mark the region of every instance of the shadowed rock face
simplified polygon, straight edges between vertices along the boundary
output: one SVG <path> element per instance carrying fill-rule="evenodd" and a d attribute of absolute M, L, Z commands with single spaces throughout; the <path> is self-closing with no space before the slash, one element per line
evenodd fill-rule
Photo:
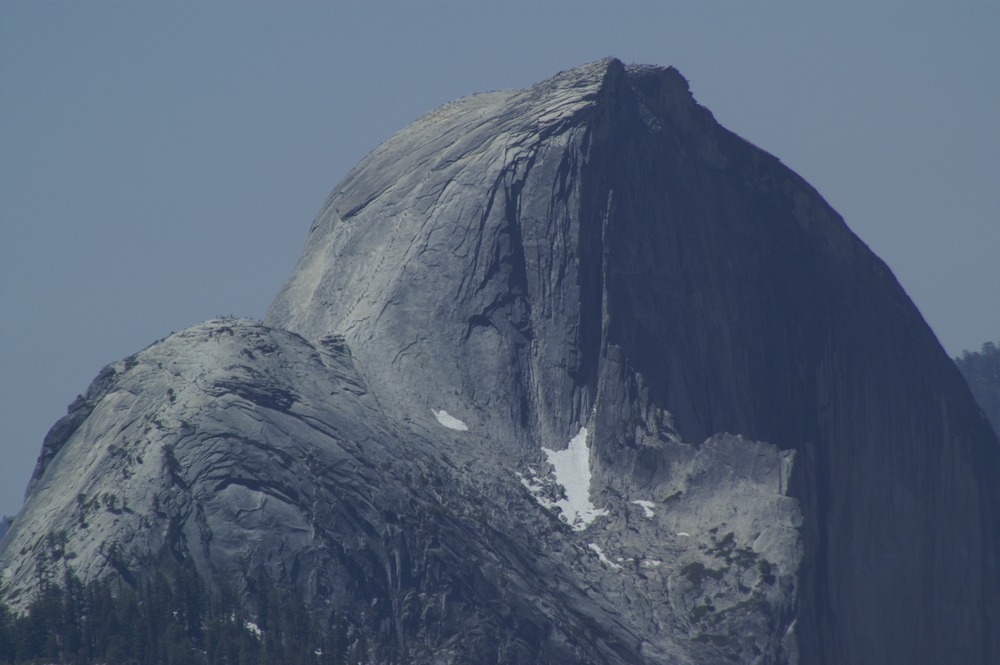
<path fill-rule="evenodd" d="M 83 575 L 135 574 L 191 559 L 204 574 L 232 578 L 249 589 L 260 570 L 303 595 L 321 612 L 337 607 L 386 647 L 377 657 L 418 662 L 991 663 L 1000 658 L 996 548 L 1000 467 L 997 441 L 960 376 L 889 271 L 810 187 L 775 159 L 717 125 L 674 69 L 626 67 L 612 58 L 562 73 L 529 89 L 473 95 L 428 113 L 373 152 L 334 190 L 312 228 L 301 260 L 261 324 L 216 320 L 169 338 L 105 372 L 46 439 L 24 511 L 0 547 L 0 563 L 14 603 L 27 595 L 48 534 L 62 531 Z M 90 503 L 114 486 L 128 507 Z"/>

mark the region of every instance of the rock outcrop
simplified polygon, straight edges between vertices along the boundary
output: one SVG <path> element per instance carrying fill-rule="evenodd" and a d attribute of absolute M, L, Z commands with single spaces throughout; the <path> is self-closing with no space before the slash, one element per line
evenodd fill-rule
<path fill-rule="evenodd" d="M 997 566 L 1000 446 L 965 383 L 895 279 L 812 188 L 774 158 L 719 126 L 673 69 L 631 66 L 609 59 L 571 70 L 528 89 L 472 95 L 425 115 L 372 153 L 334 190 L 310 231 L 301 260 L 262 324 L 222 319 L 191 328 L 106 369 L 46 439 L 24 508 L 0 548 L 8 602 L 24 603 L 40 571 L 71 565 L 80 576 L 136 578 L 190 561 L 207 578 L 232 580 L 250 599 L 261 574 L 302 595 L 321 616 L 334 609 L 350 617 L 355 631 L 377 636 L 377 662 L 630 663 L 991 663 L 1000 658 L 1000 585 Z"/>

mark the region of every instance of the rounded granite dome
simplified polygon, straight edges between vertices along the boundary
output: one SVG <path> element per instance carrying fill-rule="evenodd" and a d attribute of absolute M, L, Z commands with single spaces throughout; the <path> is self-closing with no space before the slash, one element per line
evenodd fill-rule
<path fill-rule="evenodd" d="M 252 614 L 262 578 L 304 599 L 321 624 L 336 614 L 344 635 L 374 663 L 789 663 L 998 663 L 1000 588 L 996 568 L 1000 507 L 1000 445 L 959 374 L 890 272 L 810 186 L 773 157 L 723 128 L 694 99 L 678 71 L 605 59 L 558 74 L 530 88 L 471 95 L 428 113 L 372 152 L 335 188 L 312 227 L 302 257 L 262 323 L 226 319 L 194 326 L 105 369 L 46 438 L 23 511 L 0 543 L 3 598 L 22 609 L 37 589 L 37 570 L 133 583 L 191 568 L 211 587 L 236 589 Z"/>

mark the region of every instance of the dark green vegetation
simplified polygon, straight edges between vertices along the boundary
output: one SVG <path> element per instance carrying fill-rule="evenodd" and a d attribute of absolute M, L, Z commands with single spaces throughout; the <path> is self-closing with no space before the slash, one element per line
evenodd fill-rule
<path fill-rule="evenodd" d="M 1000 346 L 991 342 L 986 342 L 978 353 L 966 351 L 959 357 L 954 360 L 966 380 L 979 405 L 989 420 L 996 432 L 1000 435 Z"/>
<path fill-rule="evenodd" d="M 211 595 L 198 577 L 191 571 L 181 570 L 171 582 L 160 576 L 135 588 L 120 583 L 96 582 L 84 585 L 73 575 L 65 574 L 60 584 L 44 582 L 40 593 L 24 614 L 16 615 L 0 604 L 0 664 L 59 663 L 69 665 L 107 664 L 180 665 L 242 665 L 246 664 L 333 665 L 368 659 L 366 640 L 335 615 L 326 627 L 318 625 L 301 601 L 259 584 L 252 621 L 246 605 L 231 591 Z"/>

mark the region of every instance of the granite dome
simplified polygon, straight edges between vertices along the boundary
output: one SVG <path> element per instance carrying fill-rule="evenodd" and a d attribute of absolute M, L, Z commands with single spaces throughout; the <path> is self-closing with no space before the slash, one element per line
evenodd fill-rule
<path fill-rule="evenodd" d="M 51 533 L 63 533 L 77 573 L 90 577 L 145 574 L 190 560 L 207 579 L 231 579 L 252 598 L 252 579 L 261 572 L 305 598 L 320 616 L 335 605 L 384 647 L 372 657 L 386 663 L 405 653 L 415 662 L 592 663 L 990 663 L 1000 659 L 997 560 L 1000 446 L 954 366 L 896 280 L 813 188 L 773 157 L 718 125 L 674 69 L 625 65 L 611 58 L 564 72 L 527 89 L 474 94 L 426 114 L 373 151 L 335 188 L 311 228 L 301 259 L 262 323 L 221 319 L 188 329 L 106 369 L 47 437 L 24 509 L 0 547 L 6 598 L 16 604 L 31 595 L 32 573 Z M 91 503 L 106 493 L 119 497 L 111 505 Z"/>

